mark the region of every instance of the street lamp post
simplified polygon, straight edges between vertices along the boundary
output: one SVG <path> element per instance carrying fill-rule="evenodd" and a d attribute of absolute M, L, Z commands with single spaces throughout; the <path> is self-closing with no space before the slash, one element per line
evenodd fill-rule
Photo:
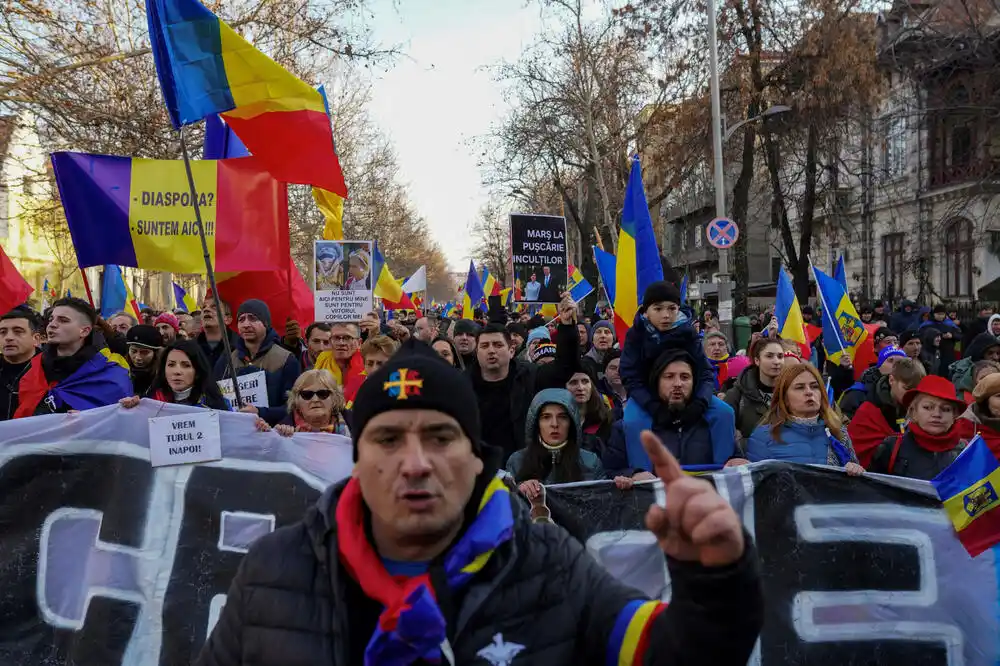
<path fill-rule="evenodd" d="M 752 118 L 746 119 L 736 124 L 723 135 L 723 120 L 721 106 L 715 0 L 707 0 L 710 67 L 710 89 L 712 109 L 712 127 L 714 168 L 715 214 L 716 218 L 726 218 L 725 191 L 725 182 L 723 158 L 723 141 L 729 139 L 737 129 L 746 124 L 768 116 L 790 110 L 788 106 L 775 106 Z M 728 249 L 719 249 L 718 288 L 718 318 L 723 332 L 732 343 L 734 341 L 732 323 L 732 285 L 729 274 L 729 260 Z"/>
<path fill-rule="evenodd" d="M 717 218 L 725 218 L 725 198 L 722 120 L 718 58 L 716 15 L 716 0 L 708 0 L 707 6 L 710 67 L 710 88 L 712 111 L 712 124 L 714 171 L 715 213 Z M 732 315 L 732 285 L 729 279 L 728 249 L 719 249 L 718 290 L 718 317 L 723 333 L 733 342 Z"/>

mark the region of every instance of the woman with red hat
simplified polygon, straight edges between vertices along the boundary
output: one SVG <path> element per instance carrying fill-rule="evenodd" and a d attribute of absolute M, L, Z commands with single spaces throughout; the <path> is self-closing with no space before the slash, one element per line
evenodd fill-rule
<path fill-rule="evenodd" d="M 955 421 L 965 409 L 965 403 L 957 398 L 954 384 L 943 377 L 928 375 L 923 378 L 916 387 L 906 392 L 900 402 L 907 411 L 908 424 L 903 434 L 888 436 L 875 450 L 868 471 L 926 480 L 930 480 L 951 464 L 967 444 Z"/>

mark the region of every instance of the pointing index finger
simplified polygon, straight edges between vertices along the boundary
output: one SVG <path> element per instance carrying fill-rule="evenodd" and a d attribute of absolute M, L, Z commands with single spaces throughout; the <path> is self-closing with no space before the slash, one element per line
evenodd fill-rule
<path fill-rule="evenodd" d="M 683 472 L 679 463 L 670 451 L 663 445 L 661 440 L 650 430 L 644 430 L 640 436 L 643 446 L 653 466 L 655 474 L 667 485 L 683 477 Z"/>

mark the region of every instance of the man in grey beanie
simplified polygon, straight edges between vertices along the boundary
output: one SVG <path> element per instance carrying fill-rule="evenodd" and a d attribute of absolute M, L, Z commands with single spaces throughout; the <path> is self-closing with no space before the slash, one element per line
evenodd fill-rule
<path fill-rule="evenodd" d="M 265 376 L 268 405 L 244 404 L 239 411 L 256 414 L 271 426 L 277 425 L 287 414 L 286 404 L 293 385 L 301 372 L 301 366 L 296 356 L 278 344 L 279 336 L 271 326 L 272 320 L 268 305 L 261 300 L 249 299 L 239 306 L 237 320 L 239 338 L 232 354 L 233 366 L 237 377 L 263 371 Z M 224 357 L 216 363 L 214 374 L 217 380 L 230 378 L 228 366 Z M 241 395 L 246 403 L 248 395 Z"/>

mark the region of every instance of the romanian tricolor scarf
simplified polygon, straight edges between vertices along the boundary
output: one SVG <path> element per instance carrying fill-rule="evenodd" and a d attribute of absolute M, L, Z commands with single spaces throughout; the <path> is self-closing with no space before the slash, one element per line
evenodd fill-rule
<path fill-rule="evenodd" d="M 336 509 L 339 554 L 344 566 L 368 597 L 382 604 L 384 609 L 365 651 L 365 665 L 405 665 L 421 660 L 439 662 L 442 656 L 442 646 L 446 641 L 446 620 L 438 606 L 429 573 L 400 581 L 389 574 L 366 535 L 363 503 L 360 486 L 356 479 L 351 479 L 344 488 Z M 488 484 L 479 505 L 478 514 L 462 536 L 443 557 L 442 564 L 449 586 L 453 589 L 463 586 L 486 565 L 496 548 L 513 537 L 513 517 L 509 492 L 498 476 Z"/>
<path fill-rule="evenodd" d="M 111 361 L 103 354 L 97 353 L 71 375 L 61 382 L 50 384 L 46 379 L 42 363 L 42 354 L 35 355 L 29 369 L 22 378 L 19 387 L 19 406 L 13 418 L 32 417 L 42 400 L 48 400 L 51 404 L 51 411 L 55 412 L 65 407 L 76 410 L 84 410 L 113 404 L 119 400 L 132 394 L 132 387 L 128 372 L 118 364 Z"/>
<path fill-rule="evenodd" d="M 364 373 L 364 361 L 360 351 L 356 351 L 350 359 L 346 373 L 342 371 L 334 356 L 333 351 L 326 351 L 319 354 L 314 365 L 314 369 L 325 370 L 329 371 L 334 377 L 338 385 L 343 389 L 356 376 Z"/>

